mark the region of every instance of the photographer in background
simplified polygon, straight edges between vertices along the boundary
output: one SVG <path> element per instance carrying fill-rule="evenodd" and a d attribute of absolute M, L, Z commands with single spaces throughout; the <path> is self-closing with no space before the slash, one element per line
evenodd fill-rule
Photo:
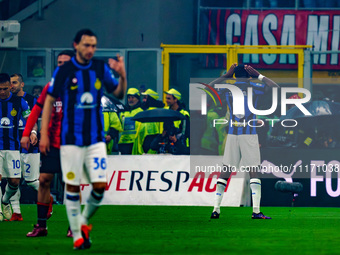
<path fill-rule="evenodd" d="M 163 132 L 155 137 L 151 144 L 151 149 L 157 151 L 158 154 L 163 153 L 167 153 L 175 155 L 189 155 L 190 153 L 190 149 L 186 145 L 185 137 L 180 131 L 177 127 L 176 129 L 172 121 L 167 121 L 169 122 L 164 122 L 164 128 Z"/>

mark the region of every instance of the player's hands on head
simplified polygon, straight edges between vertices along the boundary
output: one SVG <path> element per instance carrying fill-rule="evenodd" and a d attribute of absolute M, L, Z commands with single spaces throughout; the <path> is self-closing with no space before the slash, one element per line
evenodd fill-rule
<path fill-rule="evenodd" d="M 117 55 L 117 60 L 110 58 L 109 57 L 108 63 L 111 69 L 115 70 L 119 75 L 119 76 L 124 78 L 126 77 L 126 73 L 125 68 L 124 58 L 118 54 Z"/>
<path fill-rule="evenodd" d="M 258 77 L 260 74 L 258 71 L 249 65 L 245 65 L 244 68 L 248 73 L 251 77 L 255 78 L 259 78 Z"/>
<path fill-rule="evenodd" d="M 27 150 L 29 149 L 30 143 L 30 138 L 26 136 L 23 136 L 21 139 L 20 144 L 21 142 L 21 147 Z"/>

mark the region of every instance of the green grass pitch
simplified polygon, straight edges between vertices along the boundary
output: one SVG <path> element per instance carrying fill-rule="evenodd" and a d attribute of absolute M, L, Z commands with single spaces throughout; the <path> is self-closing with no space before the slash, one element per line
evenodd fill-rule
<path fill-rule="evenodd" d="M 72 251 L 72 238 L 66 238 L 68 224 L 64 205 L 55 205 L 53 215 L 48 222 L 48 237 L 26 238 L 26 233 L 32 230 L 32 225 L 36 223 L 36 205 L 22 205 L 23 222 L 0 222 L 0 255 L 11 254 L 72 254 L 76 253 L 93 254 L 262 254 L 335 254 L 340 252 L 340 208 L 303 208 L 263 207 L 262 211 L 273 218 L 272 220 L 254 220 L 250 219 L 252 208 L 222 208 L 220 219 L 210 221 L 211 207 L 171 206 L 102 206 L 91 221 L 94 229 L 91 233 L 92 245 L 91 249 L 82 251 Z"/>

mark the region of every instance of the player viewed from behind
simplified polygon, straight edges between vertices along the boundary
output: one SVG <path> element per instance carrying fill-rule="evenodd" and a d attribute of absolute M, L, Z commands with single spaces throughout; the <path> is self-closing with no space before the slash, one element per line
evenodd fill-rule
<path fill-rule="evenodd" d="M 234 85 L 241 89 L 245 98 L 245 115 L 233 115 L 233 98 L 231 93 L 227 92 L 226 97 L 227 103 L 230 110 L 230 120 L 234 125 L 228 125 L 228 134 L 224 152 L 223 162 L 224 168 L 217 182 L 215 197 L 215 204 L 211 218 L 215 219 L 219 218 L 220 212 L 220 206 L 228 179 L 233 168 L 240 169 L 242 161 L 242 166 L 254 171 L 249 171 L 250 177 L 250 186 L 252 193 L 252 198 L 253 208 L 252 219 L 272 219 L 260 213 L 261 187 L 261 180 L 257 177 L 260 167 L 260 154 L 258 138 L 255 127 L 243 124 L 252 119 L 256 119 L 256 116 L 249 110 L 247 102 L 247 87 L 253 87 L 253 95 L 248 95 L 253 97 L 254 107 L 256 107 L 259 97 L 272 87 L 279 87 L 276 83 L 260 74 L 259 72 L 249 65 L 241 65 L 233 64 L 225 75 L 213 81 L 209 84 L 222 84 L 228 79 L 232 78 L 234 73 L 236 78 Z M 258 79 L 264 83 L 255 83 L 250 81 L 251 77 Z"/>
<path fill-rule="evenodd" d="M 60 130 L 62 115 L 62 103 L 59 97 L 54 104 L 51 118 L 48 130 L 48 134 L 50 141 L 50 149 L 46 155 L 42 154 L 41 157 L 41 162 L 38 193 L 37 210 L 38 221 L 33 230 L 27 234 L 27 237 L 33 237 L 46 236 L 48 232 L 47 231 L 46 221 L 51 216 L 53 199 L 50 195 L 50 187 L 55 173 L 61 173 L 60 156 Z M 22 147 L 28 149 L 30 141 L 29 137 L 35 123 L 37 122 L 43 107 L 49 86 L 49 82 L 44 88 L 36 104 L 33 108 L 27 121 L 25 129 L 22 136 L 21 143 Z M 69 61 L 74 55 L 74 51 L 66 50 L 60 53 L 57 58 L 58 66 L 60 66 Z"/>
<path fill-rule="evenodd" d="M 9 199 L 17 192 L 21 176 L 20 146 L 19 139 L 19 124 L 21 116 L 26 119 L 30 112 L 27 102 L 21 97 L 17 97 L 12 94 L 10 90 L 11 89 L 10 76 L 6 73 L 0 73 L 0 101 L 1 105 L 0 110 L 0 163 L 1 167 L 0 171 L 0 185 L 2 176 L 6 178 L 8 182 L 5 189 L 5 192 L 1 200 L 3 207 L 1 211 L 1 202 L 0 205 L 0 220 L 1 222 L 5 216 L 5 219 L 10 220 L 12 216 L 12 211 Z M 0 188 L 0 198 L 2 193 Z"/>
<path fill-rule="evenodd" d="M 61 127 L 61 142 L 60 153 L 63 179 L 66 184 L 66 198 L 65 202 L 69 223 L 73 233 L 74 249 L 84 249 L 91 247 L 89 236 L 92 226 L 88 224 L 88 220 L 93 216 L 100 205 L 106 186 L 106 146 L 104 141 L 103 118 L 101 107 L 101 98 L 103 94 L 103 87 L 119 99 L 123 98 L 127 88 L 125 67 L 123 58 L 118 55 L 117 60 L 109 59 L 109 67 L 101 61 L 92 59 L 97 47 L 97 37 L 91 30 L 83 29 L 78 32 L 74 38 L 73 45 L 76 51 L 76 56 L 55 71 L 49 87 L 43 110 L 40 146 L 41 153 L 47 153 L 50 148 L 48 133 L 48 125 L 52 108 L 56 98 L 60 97 L 62 102 L 63 116 Z M 83 211 L 81 212 L 79 192 L 80 192 L 80 181 L 83 171 L 85 165 L 85 172 L 92 184 L 93 189 L 86 203 Z M 110 68 L 115 70 L 120 75 L 119 84 L 111 72 Z"/>

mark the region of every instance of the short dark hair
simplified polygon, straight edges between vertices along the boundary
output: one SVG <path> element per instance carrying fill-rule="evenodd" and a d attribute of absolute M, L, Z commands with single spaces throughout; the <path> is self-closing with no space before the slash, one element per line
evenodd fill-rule
<path fill-rule="evenodd" d="M 10 78 L 18 76 L 16 77 L 19 77 L 20 82 L 23 82 L 23 76 L 19 73 L 15 73 L 11 75 Z"/>
<path fill-rule="evenodd" d="M 57 58 L 62 55 L 66 55 L 71 57 L 71 59 L 74 55 L 75 57 L 75 52 L 71 50 L 64 50 L 58 54 Z"/>
<path fill-rule="evenodd" d="M 73 41 L 78 44 L 80 42 L 83 35 L 98 37 L 94 34 L 94 32 L 89 29 L 83 29 L 79 31 L 78 31 Z"/>
<path fill-rule="evenodd" d="M 39 89 L 41 92 L 43 89 L 43 87 L 39 85 L 35 85 L 32 89 L 32 93 L 35 91 L 33 90 Z"/>
<path fill-rule="evenodd" d="M 244 69 L 244 65 L 242 64 L 241 64 L 237 66 L 234 71 L 236 79 L 237 78 L 249 78 L 250 76 L 248 72 Z"/>
<path fill-rule="evenodd" d="M 8 82 L 10 83 L 10 76 L 6 73 L 0 73 L 0 84 L 2 84 Z"/>

